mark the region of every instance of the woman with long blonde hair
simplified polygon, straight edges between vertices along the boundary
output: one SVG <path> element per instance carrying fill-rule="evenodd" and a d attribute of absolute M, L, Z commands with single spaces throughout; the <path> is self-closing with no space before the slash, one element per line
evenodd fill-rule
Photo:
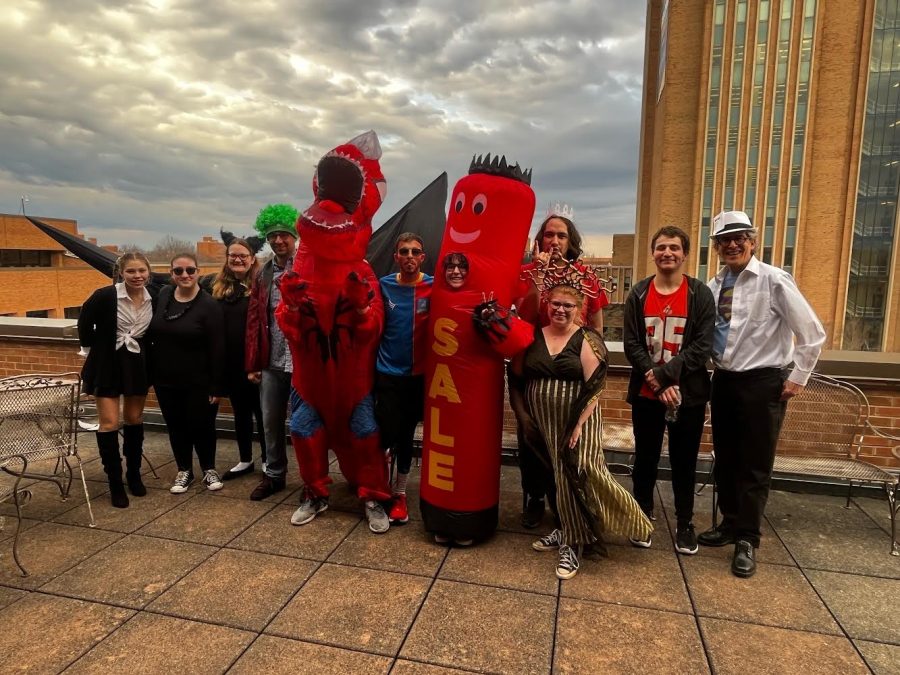
<path fill-rule="evenodd" d="M 79 341 L 86 359 L 82 371 L 83 392 L 95 397 L 100 427 L 96 434 L 99 453 L 109 483 L 111 504 L 117 508 L 126 508 L 130 502 L 123 482 L 119 442 L 120 404 L 122 400 L 123 436 L 123 453 L 126 459 L 126 477 L 129 490 L 134 497 L 147 495 L 140 474 L 143 448 L 143 412 L 149 385 L 144 337 L 153 315 L 153 300 L 146 287 L 151 274 L 149 260 L 141 252 L 128 252 L 117 260 L 113 274 L 114 284 L 96 290 L 83 305 L 78 321 Z"/>

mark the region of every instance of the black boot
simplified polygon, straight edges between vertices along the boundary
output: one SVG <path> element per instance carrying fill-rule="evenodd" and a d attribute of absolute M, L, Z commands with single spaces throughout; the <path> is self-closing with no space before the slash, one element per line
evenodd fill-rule
<path fill-rule="evenodd" d="M 118 508 L 125 508 L 129 506 L 129 500 L 124 487 L 122 476 L 121 458 L 119 452 L 118 431 L 98 432 L 96 435 L 100 458 L 108 478 L 112 506 Z"/>
<path fill-rule="evenodd" d="M 123 430 L 124 437 L 123 450 L 126 461 L 126 479 L 129 490 L 134 496 L 142 497 L 146 495 L 147 491 L 142 481 L 141 474 L 141 467 L 143 450 L 144 430 L 143 423 L 132 425 L 124 425 Z"/>

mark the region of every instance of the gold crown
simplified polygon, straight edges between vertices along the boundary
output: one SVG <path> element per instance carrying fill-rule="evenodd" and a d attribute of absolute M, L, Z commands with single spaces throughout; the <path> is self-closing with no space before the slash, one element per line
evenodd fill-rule
<path fill-rule="evenodd" d="M 586 297 L 595 298 L 604 290 L 602 281 L 596 274 L 592 267 L 585 265 L 577 265 L 561 257 L 552 257 L 546 262 L 539 258 L 534 261 L 535 265 L 532 269 L 522 271 L 521 279 L 533 282 L 543 297 L 554 288 L 562 285 L 570 287 Z"/>

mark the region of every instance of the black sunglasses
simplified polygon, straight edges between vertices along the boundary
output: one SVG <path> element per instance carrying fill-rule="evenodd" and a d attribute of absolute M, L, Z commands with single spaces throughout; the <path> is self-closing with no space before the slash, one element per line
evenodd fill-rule
<path fill-rule="evenodd" d="M 172 268 L 173 275 L 177 276 L 181 276 L 186 272 L 190 277 L 196 274 L 199 268 L 191 266 L 187 267 L 176 267 Z"/>
<path fill-rule="evenodd" d="M 402 256 L 406 256 L 410 255 L 417 256 L 421 255 L 424 251 L 420 248 L 412 248 L 404 247 L 399 249 L 398 250 L 398 254 Z"/>

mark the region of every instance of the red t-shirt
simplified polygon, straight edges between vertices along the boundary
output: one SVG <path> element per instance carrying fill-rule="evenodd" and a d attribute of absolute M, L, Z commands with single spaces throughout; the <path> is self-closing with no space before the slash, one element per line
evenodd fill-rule
<path fill-rule="evenodd" d="M 687 309 L 688 287 L 687 277 L 684 277 L 681 286 L 672 293 L 665 295 L 658 292 L 653 281 L 650 282 L 644 304 L 644 319 L 646 334 L 646 342 L 651 361 L 656 365 L 664 365 L 679 353 L 683 338 L 684 329 L 687 318 Z M 645 381 L 639 395 L 653 399 L 658 398 Z"/>
<path fill-rule="evenodd" d="M 609 304 L 609 297 L 606 292 L 597 288 L 599 294 L 594 298 L 585 296 L 585 302 L 582 309 L 582 325 L 589 325 L 591 318 Z M 522 266 L 515 296 L 520 304 L 534 283 L 529 279 L 521 279 L 525 274 L 529 274 L 537 265 L 533 262 Z M 549 318 L 547 310 L 548 306 L 547 300 L 542 297 L 539 310 L 539 319 L 541 326 L 549 325 Z M 575 261 L 574 266 L 582 271 L 586 269 L 581 263 Z"/>

